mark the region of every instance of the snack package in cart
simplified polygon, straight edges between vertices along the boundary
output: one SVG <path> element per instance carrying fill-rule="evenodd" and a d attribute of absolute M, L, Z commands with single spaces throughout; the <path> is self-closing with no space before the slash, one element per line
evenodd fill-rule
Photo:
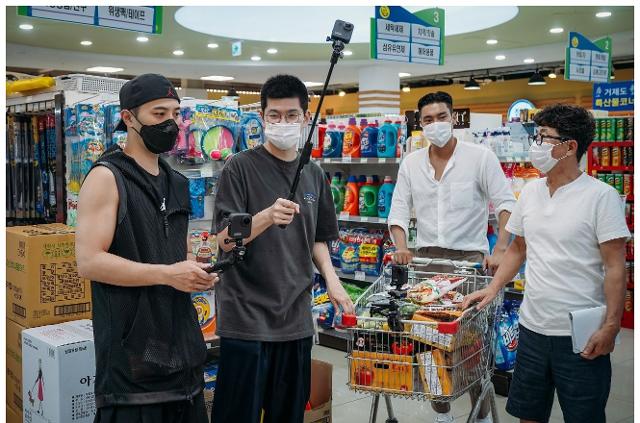
<path fill-rule="evenodd" d="M 437 275 L 429 279 L 421 282 L 411 288 L 406 295 L 408 299 L 416 303 L 423 305 L 428 305 L 440 300 L 442 305 L 448 305 L 461 303 L 463 299 L 462 294 L 453 291 L 468 280 L 466 277 L 441 275 Z"/>

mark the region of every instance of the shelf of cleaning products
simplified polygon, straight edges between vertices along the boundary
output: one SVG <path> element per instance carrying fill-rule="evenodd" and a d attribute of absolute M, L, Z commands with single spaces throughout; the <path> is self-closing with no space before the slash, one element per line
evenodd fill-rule
<path fill-rule="evenodd" d="M 352 222 L 363 223 L 370 223 L 374 224 L 387 225 L 387 218 L 371 217 L 357 216 L 342 214 L 338 214 L 336 218 L 340 221 Z"/>
<path fill-rule="evenodd" d="M 398 158 L 358 158 L 345 157 L 341 158 L 330 158 L 314 159 L 314 162 L 321 164 L 342 164 L 346 165 L 348 164 L 357 165 L 376 164 L 374 165 L 385 164 L 399 164 L 402 159 Z"/>

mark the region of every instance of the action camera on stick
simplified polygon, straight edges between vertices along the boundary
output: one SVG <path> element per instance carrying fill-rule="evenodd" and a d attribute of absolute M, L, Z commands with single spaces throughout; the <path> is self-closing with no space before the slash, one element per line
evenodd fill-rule
<path fill-rule="evenodd" d="M 226 245 L 230 244 L 234 244 L 231 257 L 225 260 L 219 261 L 205 271 L 209 273 L 218 272 L 216 273 L 221 273 L 238 262 L 243 261 L 246 254 L 246 248 L 243 244 L 243 240 L 250 237 L 252 228 L 252 215 L 245 213 L 235 213 L 229 215 L 228 238 L 224 241 Z"/>

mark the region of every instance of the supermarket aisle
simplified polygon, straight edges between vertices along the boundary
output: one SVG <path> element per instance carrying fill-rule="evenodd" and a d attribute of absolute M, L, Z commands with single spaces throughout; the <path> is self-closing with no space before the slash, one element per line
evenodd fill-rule
<path fill-rule="evenodd" d="M 312 357 L 332 363 L 334 367 L 333 378 L 333 423 L 364 423 L 368 422 L 371 401 L 369 396 L 356 394 L 349 390 L 346 385 L 347 377 L 347 366 L 344 352 L 339 351 L 315 345 Z M 612 388 L 607 408 L 607 421 L 611 423 L 633 423 L 633 330 L 623 329 L 621 335 L 621 343 L 616 349 L 612 357 L 613 371 Z M 433 421 L 433 412 L 429 404 L 424 402 L 394 399 L 393 404 L 399 423 L 429 423 Z M 461 398 L 453 405 L 453 413 L 457 417 L 456 422 L 465 422 L 470 408 L 469 398 Z M 505 412 L 506 398 L 498 396 L 497 400 L 501 423 L 518 421 Z M 562 423 L 562 414 L 556 400 L 552 414 L 551 423 Z M 386 411 L 382 402 L 377 422 L 382 422 L 386 421 Z"/>

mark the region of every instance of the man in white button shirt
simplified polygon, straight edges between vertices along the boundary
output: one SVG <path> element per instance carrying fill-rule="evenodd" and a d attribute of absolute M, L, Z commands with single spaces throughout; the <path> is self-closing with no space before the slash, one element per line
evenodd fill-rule
<path fill-rule="evenodd" d="M 629 235 L 619 194 L 610 186 L 581 172 L 578 163 L 588 149 L 594 135 L 594 120 L 588 111 L 578 106 L 554 105 L 546 108 L 533 118 L 539 127 L 530 149 L 531 163 L 548 176 L 525 186 L 507 226 L 507 230 L 517 236 L 508 250 L 497 273 L 488 288 L 468 296 L 463 307 L 479 300 L 479 309 L 488 304 L 515 275 L 525 259 L 527 263 L 525 296 L 520 310 L 518 355 L 506 410 L 524 423 L 547 422 L 550 416 L 556 390 L 565 423 L 604 423 L 611 380 L 610 354 L 619 331 L 626 289 L 625 264 L 625 243 Z M 599 330 L 595 332 L 581 354 L 573 353 L 569 312 L 602 306 L 607 306 L 605 321 Z"/>
<path fill-rule="evenodd" d="M 417 252 L 419 257 L 440 258 L 481 263 L 491 271 L 495 271 L 508 246 L 510 235 L 506 232 L 505 227 L 515 202 L 515 198 L 495 154 L 485 147 L 458 141 L 452 134 L 452 97 L 444 92 L 426 94 L 418 103 L 421 124 L 426 138 L 431 142 L 431 146 L 409 154 L 401 164 L 392 202 L 388 223 L 397 248 L 393 261 L 398 264 L 407 264 L 413 257 L 407 246 L 408 228 L 413 208 L 417 221 Z M 490 256 L 487 235 L 489 212 L 489 201 L 493 202 L 499 222 L 499 237 L 492 256 Z M 450 412 L 450 404 L 433 402 L 433 407 L 437 414 L 435 421 L 439 423 L 454 422 Z M 478 422 L 489 422 L 488 407 L 483 405 Z M 472 389 L 472 397 L 478 397 L 478 389 Z M 447 269 L 431 267 L 436 271 L 446 271 Z"/>

